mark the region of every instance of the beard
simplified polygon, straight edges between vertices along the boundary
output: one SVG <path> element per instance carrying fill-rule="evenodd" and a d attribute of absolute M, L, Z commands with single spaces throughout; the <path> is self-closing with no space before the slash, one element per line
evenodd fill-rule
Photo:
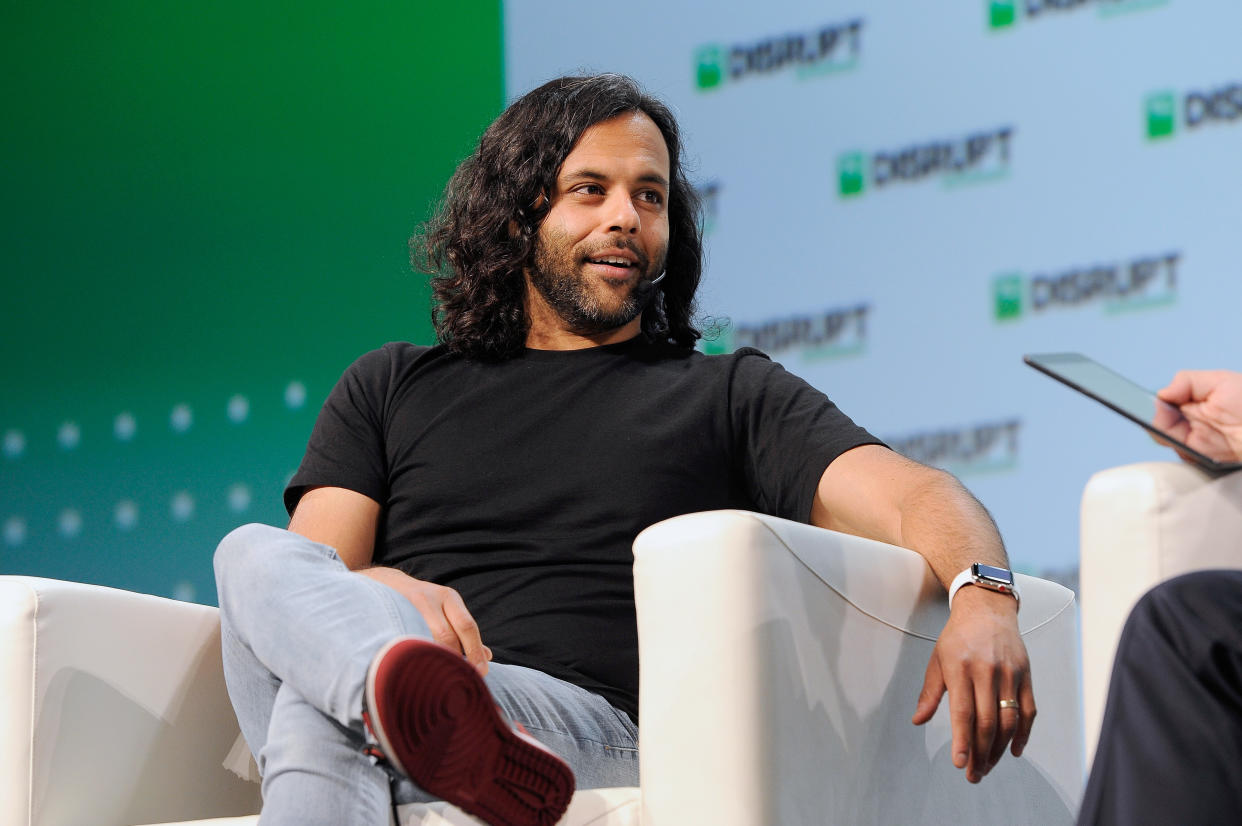
<path fill-rule="evenodd" d="M 575 250 L 574 246 L 555 233 L 541 233 L 536 242 L 530 278 L 533 285 L 570 331 L 579 335 L 596 335 L 624 326 L 640 314 L 654 293 L 652 289 L 643 293 L 635 289 L 638 281 L 651 278 L 654 270 L 663 269 L 665 253 L 662 249 L 657 267 L 650 264 L 646 255 L 623 240 L 599 244 L 596 250 Z M 582 272 L 586 262 L 601 250 L 616 247 L 628 249 L 638 257 L 637 269 L 641 274 L 624 297 L 618 300 Z"/>

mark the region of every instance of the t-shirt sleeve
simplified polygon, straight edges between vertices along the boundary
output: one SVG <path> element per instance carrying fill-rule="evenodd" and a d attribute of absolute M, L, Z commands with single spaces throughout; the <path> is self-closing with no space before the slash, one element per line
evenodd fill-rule
<path fill-rule="evenodd" d="M 851 420 L 827 396 L 751 347 L 738 350 L 730 388 L 731 428 L 748 494 L 764 513 L 808 523 L 820 476 L 834 459 L 856 446 L 884 443 Z"/>
<path fill-rule="evenodd" d="M 329 395 L 318 416 L 301 463 L 284 492 L 285 507 L 291 515 L 303 494 L 310 488 L 322 486 L 342 487 L 361 493 L 382 504 L 388 497 L 388 473 L 384 434 L 384 413 L 392 371 L 392 357 L 387 347 L 364 354 L 346 370 Z"/>

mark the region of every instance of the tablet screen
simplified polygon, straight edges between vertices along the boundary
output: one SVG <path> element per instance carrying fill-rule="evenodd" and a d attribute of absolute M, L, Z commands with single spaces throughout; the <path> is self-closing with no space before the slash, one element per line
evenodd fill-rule
<path fill-rule="evenodd" d="M 1055 353 L 1023 356 L 1026 363 L 1122 414 L 1173 444 L 1185 455 L 1209 470 L 1222 470 L 1237 467 L 1216 462 L 1188 447 L 1175 435 L 1186 421 L 1177 407 L 1161 400 L 1152 392 L 1083 355 L 1076 353 Z"/>

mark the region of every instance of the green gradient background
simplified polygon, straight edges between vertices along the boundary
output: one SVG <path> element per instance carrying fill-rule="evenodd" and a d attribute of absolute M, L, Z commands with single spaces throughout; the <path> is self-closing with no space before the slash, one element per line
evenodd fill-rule
<path fill-rule="evenodd" d="M 27 444 L 21 456 L 0 455 L 0 524 L 22 519 L 26 538 L 17 546 L 0 536 L 0 572 L 37 574 L 214 602 L 209 556 L 220 536 L 242 521 L 284 524 L 280 490 L 299 459 L 320 403 L 345 365 L 388 339 L 431 340 L 428 289 L 407 263 L 406 237 L 434 202 L 454 167 L 503 105 L 501 2 L 349 5 L 316 1 L 266 6 L 233 1 L 176 4 L 131 2 L 20 4 L 2 12 L 0 62 L 6 88 L 6 125 L 0 134 L 4 278 L 0 306 L 0 432 L 21 431 Z M 197 507 L 188 522 L 172 518 L 169 501 L 178 490 L 192 495 Z M 140 518 L 129 531 L 115 525 L 113 509 L 124 498 L 137 504 Z M 237 483 L 248 485 L 253 501 L 243 513 L 229 510 L 226 491 Z M 81 513 L 81 532 L 70 538 L 57 531 L 58 515 L 68 507 Z M 194 425 L 182 434 L 170 428 L 170 411 L 183 402 L 193 409 Z M 78 423 L 82 441 L 71 451 L 58 446 L 56 432 L 65 421 Z M 284 405 L 284 388 L 294 379 L 306 385 L 308 401 L 298 410 Z M 132 442 L 113 437 L 113 421 L 124 410 L 138 422 Z M 225 413 L 235 393 L 250 400 L 250 418 L 236 425 Z"/>

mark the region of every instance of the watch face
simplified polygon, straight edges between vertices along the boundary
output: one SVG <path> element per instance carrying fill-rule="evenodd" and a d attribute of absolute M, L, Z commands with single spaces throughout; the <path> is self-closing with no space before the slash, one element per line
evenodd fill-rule
<path fill-rule="evenodd" d="M 981 577 L 1001 583 L 1009 584 L 1013 584 L 1013 576 L 1010 570 L 1000 568 L 980 563 L 974 565 L 975 571 L 975 575 Z"/>

